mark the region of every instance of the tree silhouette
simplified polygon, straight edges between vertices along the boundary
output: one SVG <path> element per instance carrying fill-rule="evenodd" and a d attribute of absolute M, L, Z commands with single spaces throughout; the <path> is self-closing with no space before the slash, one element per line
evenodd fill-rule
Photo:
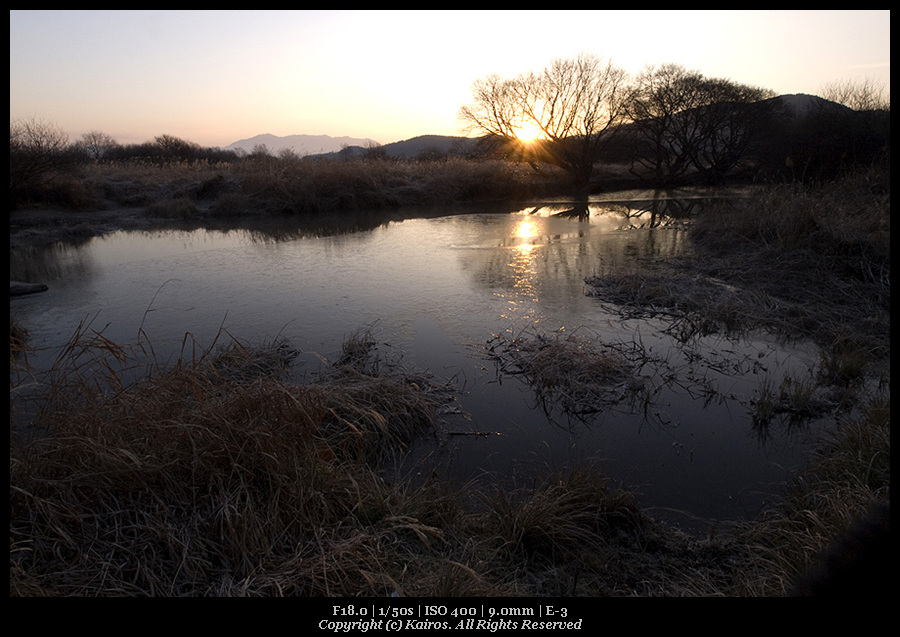
<path fill-rule="evenodd" d="M 583 54 L 573 59 L 556 59 L 541 71 L 522 74 L 515 78 L 505 79 L 495 74 L 476 81 L 473 86 L 473 104 L 461 107 L 460 117 L 469 131 L 481 134 L 498 145 L 515 150 L 535 167 L 541 162 L 552 164 L 568 172 L 577 186 L 585 187 L 589 184 L 594 164 L 610 137 L 610 133 L 622 120 L 627 75 L 624 71 L 595 56 Z M 533 141 L 522 139 L 524 130 L 539 130 L 539 136 Z"/>
<path fill-rule="evenodd" d="M 76 155 L 70 151 L 68 144 L 68 136 L 55 125 L 37 119 L 10 121 L 10 203 L 13 208 L 62 176 L 68 174 L 76 163 Z"/>
<path fill-rule="evenodd" d="M 81 151 L 90 161 L 99 161 L 108 155 L 115 148 L 119 147 L 119 143 L 111 136 L 99 131 L 93 130 L 82 135 L 82 139 L 74 143 L 75 149 Z"/>
<path fill-rule="evenodd" d="M 680 65 L 669 64 L 658 67 L 649 67 L 637 77 L 624 108 L 632 123 L 631 130 L 634 141 L 633 167 L 650 174 L 657 185 L 670 185 L 692 171 L 708 182 L 717 182 L 746 158 L 759 131 L 768 121 L 768 110 L 759 103 L 775 95 L 770 91 L 716 78 L 708 78 L 695 71 L 689 71 Z"/>

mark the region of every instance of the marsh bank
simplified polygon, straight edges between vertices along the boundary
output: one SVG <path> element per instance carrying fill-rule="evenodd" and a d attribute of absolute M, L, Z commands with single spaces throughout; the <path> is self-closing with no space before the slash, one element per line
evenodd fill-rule
<path fill-rule="evenodd" d="M 571 216 L 572 202 L 536 201 L 523 205 L 495 204 L 459 206 L 415 212 L 393 211 L 387 220 L 380 212 L 355 214 L 354 229 L 258 220 L 241 229 L 204 229 L 147 221 L 126 217 L 121 230 L 110 230 L 108 217 L 81 239 L 15 251 L 10 270 L 23 278 L 47 280 L 48 292 L 15 301 L 15 312 L 39 348 L 59 348 L 85 318 L 115 342 L 126 343 L 145 335 L 160 359 L 175 360 L 187 334 L 204 348 L 222 331 L 250 340 L 282 337 L 302 352 L 296 362 L 300 377 L 316 367 L 320 359 L 334 360 L 348 336 L 369 325 L 385 355 L 458 383 L 461 393 L 448 429 L 492 432 L 495 436 L 441 439 L 436 457 L 433 439 L 414 449 L 446 477 L 463 481 L 490 474 L 509 481 L 520 472 L 584 461 L 596 462 L 643 495 L 643 504 L 685 513 L 685 524 L 695 528 L 695 519 L 754 517 L 802 459 L 809 428 L 785 428 L 761 440 L 752 426 L 752 402 L 767 383 L 780 384 L 785 377 L 806 379 L 815 365 L 815 353 L 808 347 L 787 347 L 764 335 L 732 340 L 716 335 L 682 344 L 661 319 L 625 319 L 589 294 L 585 279 L 602 271 L 682 258 L 689 249 L 686 223 L 710 200 L 708 196 L 658 199 L 629 191 L 589 202 L 586 216 Z M 607 392 L 618 397 L 593 410 L 572 410 L 534 394 L 526 376 L 496 357 L 498 338 L 517 351 L 516 338 L 555 338 L 561 347 L 631 347 L 633 372 L 616 379 Z M 644 398 L 632 401 L 639 387 Z"/>
<path fill-rule="evenodd" d="M 810 489 L 814 489 L 813 499 L 808 502 L 799 501 L 776 513 L 771 509 L 765 522 L 760 522 L 757 529 L 753 529 L 748 533 L 742 533 L 739 546 L 731 543 L 725 544 L 716 534 L 716 540 L 710 535 L 708 542 L 698 543 L 686 543 L 675 533 L 670 530 L 661 535 L 654 535 L 647 526 L 637 535 L 640 545 L 634 554 L 623 544 L 616 544 L 615 558 L 612 562 L 605 558 L 594 565 L 595 546 L 593 541 L 601 539 L 606 542 L 610 542 L 616 537 L 622 538 L 624 529 L 620 529 L 618 534 L 607 535 L 609 530 L 603 531 L 600 537 L 595 536 L 595 532 L 591 531 L 587 536 L 582 534 L 588 531 L 581 526 L 580 517 L 567 517 L 570 515 L 579 516 L 587 510 L 575 502 L 583 495 L 592 494 L 583 504 L 594 510 L 599 496 L 589 482 L 582 482 L 585 475 L 577 472 L 561 479 L 558 485 L 554 482 L 544 487 L 536 487 L 530 498 L 526 500 L 520 511 L 517 524 L 509 527 L 509 532 L 513 534 L 503 545 L 514 550 L 514 554 L 509 556 L 505 550 L 497 551 L 493 538 L 496 531 L 486 528 L 488 536 L 468 535 L 476 529 L 469 527 L 465 536 L 470 538 L 466 545 L 474 551 L 470 554 L 467 550 L 462 550 L 462 554 L 455 552 L 454 563 L 466 565 L 464 570 L 457 570 L 448 566 L 439 566 L 443 563 L 438 557 L 438 563 L 427 572 L 442 574 L 442 581 L 453 582 L 463 590 L 472 592 L 477 590 L 481 595 L 490 590 L 495 594 L 499 591 L 504 591 L 508 594 L 513 591 L 530 591 L 526 594 L 609 594 L 735 594 L 777 594 L 784 590 L 786 579 L 806 562 L 817 549 L 843 525 L 840 521 L 834 520 L 835 516 L 847 516 L 841 519 L 849 519 L 864 509 L 870 498 L 884 498 L 885 478 L 889 490 L 889 473 L 885 476 L 885 471 L 889 471 L 889 460 L 887 466 L 880 459 L 889 457 L 889 442 L 885 453 L 885 448 L 877 446 L 873 449 L 868 447 L 863 447 L 858 450 L 850 449 L 852 456 L 861 458 L 865 467 L 867 486 L 862 490 L 868 493 L 860 493 L 861 506 L 853 494 L 859 488 L 854 484 L 849 487 L 837 482 L 831 487 L 818 485 L 826 475 L 822 466 L 822 460 L 817 460 L 812 472 L 802 482 Z M 489 277 L 485 273 L 511 271 L 510 264 L 516 263 L 516 259 L 510 258 L 514 255 L 521 257 L 519 265 L 532 265 L 531 271 L 527 267 L 522 272 L 550 271 L 548 267 L 537 265 L 543 262 L 539 259 L 533 259 L 528 255 L 544 255 L 555 249 L 562 253 L 570 253 L 562 247 L 569 243 L 581 244 L 583 231 L 568 235 L 566 240 L 562 240 L 562 233 L 547 235 L 553 240 L 547 241 L 539 241 L 534 238 L 530 241 L 524 241 L 520 238 L 514 240 L 508 237 L 505 241 L 498 241 L 496 235 L 490 243 L 478 242 L 471 244 L 462 243 L 457 249 L 463 248 L 466 254 L 504 250 L 507 258 L 492 261 L 497 265 L 488 268 L 482 267 L 469 270 L 479 274 L 468 278 L 470 282 L 480 280 L 484 283 L 495 282 L 495 284 L 484 286 L 484 290 L 489 290 L 491 295 L 496 295 L 499 305 L 503 305 L 508 318 L 514 316 L 527 318 L 530 322 L 535 316 L 532 311 L 538 304 L 530 299 L 539 298 L 545 288 L 552 289 L 559 286 L 545 286 L 535 285 L 535 279 L 530 279 L 530 285 L 509 285 L 515 281 L 529 283 L 528 277 L 495 277 L 492 273 Z M 265 259 L 266 250 L 272 250 L 273 254 L 280 252 L 282 256 L 291 254 L 290 245 L 309 245 L 304 240 L 298 241 L 296 233 L 290 234 L 291 238 L 282 245 L 270 235 L 257 235 L 252 239 L 245 237 L 229 243 L 225 233 L 221 236 L 215 234 L 198 243 L 196 237 L 190 242 L 184 243 L 185 234 L 176 235 L 182 238 L 182 249 L 167 252 L 159 261 L 163 262 L 177 254 L 177 259 L 183 259 L 185 254 L 192 252 L 205 252 L 215 258 L 218 253 L 246 251 L 251 244 L 257 248 L 250 248 L 250 252 L 263 253 L 255 255 L 257 262 L 270 264 L 284 260 Z M 77 274 L 83 273 L 85 269 L 97 272 L 112 268 L 112 274 L 118 276 L 147 271 L 142 266 L 128 266 L 127 259 L 123 260 L 121 256 L 113 258 L 107 253 L 101 260 L 72 258 L 73 253 L 66 250 L 57 250 L 56 253 L 35 260 L 45 265 L 38 267 L 37 271 L 54 275 L 70 281 L 79 280 Z M 650 267 L 652 276 L 638 279 L 642 296 L 633 294 L 631 301 L 623 293 L 624 288 L 617 288 L 614 295 L 606 296 L 607 300 L 615 298 L 617 307 L 628 308 L 628 314 L 640 320 L 650 332 L 665 331 L 670 324 L 663 318 L 652 330 L 649 323 L 644 322 L 649 313 L 655 312 L 654 303 L 664 297 L 645 294 L 652 287 L 658 290 L 658 280 L 653 278 L 658 274 L 656 268 Z M 511 394 L 516 394 L 527 403 L 521 408 L 521 412 L 533 416 L 536 411 L 535 407 L 540 405 L 534 395 L 531 381 L 517 370 L 506 367 L 500 374 L 488 364 L 492 359 L 479 358 L 479 372 L 490 378 L 490 386 L 501 386 Z M 368 254 L 365 248 L 367 244 L 383 243 L 385 239 L 378 237 L 379 231 L 389 235 L 389 231 L 379 230 L 380 226 L 377 224 L 364 231 L 364 236 L 349 237 L 340 235 L 308 237 L 314 242 L 318 242 L 319 250 L 313 254 L 323 255 L 338 254 L 348 247 L 353 249 L 352 253 L 358 256 L 364 256 Z M 506 332 L 496 335 L 502 337 L 502 343 L 515 345 L 517 338 L 521 338 L 521 351 L 527 353 L 536 343 L 543 344 L 542 339 L 564 346 L 563 351 L 571 344 L 579 346 L 585 343 L 585 337 L 591 333 L 587 330 L 572 330 L 573 337 L 570 341 L 568 333 L 540 329 L 535 331 Z M 761 309 L 771 310 L 772 314 L 787 313 L 796 317 L 805 317 L 803 322 L 807 329 L 816 327 L 815 322 L 810 320 L 808 314 L 817 312 L 828 321 L 821 321 L 829 324 L 841 321 L 834 321 L 835 317 L 840 318 L 841 313 L 826 314 L 821 307 L 806 302 L 801 299 L 784 299 L 787 305 L 767 304 L 754 308 L 754 314 L 758 314 Z M 429 513 L 423 510 L 416 513 L 409 509 L 400 517 L 390 517 L 385 520 L 406 521 L 403 528 L 426 534 L 419 537 L 426 537 L 435 531 L 434 527 L 419 527 L 412 524 L 426 521 L 430 524 L 437 525 L 447 533 L 446 538 L 457 538 L 458 529 L 448 527 L 431 517 L 435 507 L 428 506 Z M 425 594 L 434 594 L 434 590 L 447 590 L 431 588 L 429 576 L 419 579 L 413 574 L 411 578 L 404 568 L 404 575 L 395 573 L 391 581 L 401 583 L 404 591 L 412 592 L 421 591 Z M 353 561 L 342 565 L 335 563 L 334 576 L 344 578 L 338 573 L 345 573 L 348 577 L 361 568 L 366 568 L 371 572 L 380 572 L 380 568 L 387 568 L 386 572 L 390 571 L 387 561 L 382 565 L 374 565 L 370 563 L 367 567 L 363 566 L 366 559 L 359 555 L 353 555 Z M 379 519 L 375 514 L 379 506 L 386 506 L 388 501 L 386 494 L 374 493 L 370 502 L 368 494 L 364 498 L 367 512 L 363 519 L 358 511 L 354 513 L 356 519 L 371 524 Z M 431 320 L 420 325 L 418 332 L 424 342 L 431 344 L 440 341 L 445 336 L 439 322 Z M 574 538 L 581 538 L 578 544 L 582 549 L 582 553 L 590 558 L 586 561 L 580 558 L 578 562 L 584 568 L 577 568 L 572 573 L 573 564 L 564 557 L 569 554 L 563 550 L 567 541 Z M 388 347 L 382 339 L 377 339 L 373 344 L 376 348 L 384 346 L 384 353 L 390 355 L 399 352 L 401 360 L 412 363 L 418 368 L 423 361 L 420 359 L 411 361 L 408 352 L 402 349 L 405 343 L 402 339 L 395 341 L 401 349 Z M 345 594 L 355 594 L 360 590 L 366 590 L 373 594 L 383 594 L 384 592 L 379 584 L 368 579 L 368 584 L 361 589 L 357 587 L 349 579 L 340 583 Z M 878 326 L 884 324 L 878 318 L 878 307 L 889 307 L 878 300 L 880 293 L 875 289 L 867 292 L 866 297 L 876 300 L 869 323 L 874 329 L 869 330 L 873 335 L 879 331 Z M 357 281 L 354 290 L 366 290 L 365 282 L 376 287 L 381 283 L 372 279 L 369 270 L 352 277 L 346 276 L 331 280 L 332 286 L 334 280 L 347 281 Z M 451 339 L 444 339 L 444 345 L 449 341 L 449 349 L 455 351 L 457 365 L 452 366 L 454 371 L 458 371 L 462 366 L 472 364 L 471 350 L 465 348 L 461 357 L 457 344 Z M 552 412 L 552 406 L 563 404 L 545 400 L 544 405 L 550 405 L 551 411 L 545 413 L 547 420 L 541 427 L 541 432 L 554 429 L 546 426 L 554 415 L 555 424 L 572 422 L 563 418 L 564 412 Z M 167 299 L 165 305 L 158 305 L 154 302 L 150 308 L 146 302 L 141 304 L 142 310 L 149 310 L 151 315 L 165 319 L 158 310 L 167 310 L 179 307 L 177 303 L 171 303 L 172 299 Z M 329 491 L 325 494 L 334 499 L 327 502 L 323 501 L 323 506 L 331 508 L 337 505 L 348 492 L 345 486 L 335 485 L 335 491 Z M 510 580 L 503 576 L 504 583 L 488 584 L 496 579 L 493 575 L 507 572 L 510 564 L 518 564 L 528 572 L 517 575 L 510 574 Z M 684 262 L 653 259 L 642 262 L 642 266 L 655 266 L 667 263 L 671 266 L 675 266 L 675 272 L 682 276 L 684 272 Z M 472 442 L 487 441 L 489 445 L 503 439 L 503 446 L 514 435 L 522 434 L 521 427 L 510 434 L 510 438 L 505 436 L 490 438 L 467 436 L 461 438 Z M 718 359 L 704 358 L 707 363 L 713 361 L 715 365 L 707 365 L 705 369 L 721 368 L 723 362 L 732 358 L 733 350 L 720 350 Z M 328 595 L 328 589 L 322 589 L 312 582 L 317 578 L 309 571 L 306 585 L 296 590 Z M 593 311 L 597 310 L 597 305 L 609 305 L 602 299 L 586 298 L 584 287 L 579 280 L 578 295 L 572 294 L 571 299 L 578 298 L 594 305 Z M 571 440 L 584 441 L 585 437 L 577 427 L 590 430 L 590 423 L 576 418 L 574 422 L 576 426 L 571 432 Z M 567 512 L 545 508 L 550 506 L 550 496 L 557 487 L 564 489 L 558 495 L 563 498 L 557 502 L 564 507 Z M 303 579 L 306 572 L 299 562 L 289 568 L 291 582 L 299 578 Z M 538 562 L 543 563 L 544 557 L 555 556 L 551 561 L 551 570 L 555 575 L 548 579 L 542 575 L 543 571 Z M 307 353 L 322 354 L 331 352 L 333 347 L 339 349 L 341 344 L 334 340 L 326 347 L 310 348 Z M 675 457 L 687 458 L 689 454 L 686 446 L 680 447 L 680 456 L 674 453 L 679 449 L 677 444 L 669 448 L 673 455 L 668 456 L 670 461 Z M 551 280 L 569 279 L 570 274 L 575 280 L 574 269 L 557 269 L 557 276 Z M 838 305 L 844 304 L 838 297 L 843 293 L 843 287 L 829 286 L 833 293 L 828 297 L 835 302 L 840 301 Z M 620 324 L 621 317 L 613 313 L 607 315 L 607 327 L 614 327 Z M 426 480 L 426 493 L 434 497 L 434 503 L 440 502 L 450 504 L 432 491 L 432 486 Z M 710 393 L 710 386 L 707 382 L 704 386 L 695 384 L 688 387 L 695 389 L 702 387 L 706 393 L 701 395 L 704 400 L 717 393 Z M 852 312 L 844 314 L 845 318 L 859 319 L 861 305 L 857 302 Z M 849 433 L 855 431 L 856 425 L 852 423 L 840 424 L 839 431 Z M 859 433 L 868 435 L 880 430 L 868 425 L 859 427 Z M 612 572 L 609 565 L 620 562 L 628 567 L 623 572 Z M 423 294 L 423 298 L 435 298 L 440 296 L 434 286 L 425 286 L 432 294 Z M 279 587 L 280 591 L 295 590 L 294 584 L 284 580 Z M 27 585 L 28 579 L 16 578 L 17 589 L 21 595 L 23 585 Z M 816 244 L 818 249 L 817 254 L 824 252 L 822 248 L 828 246 L 829 242 L 817 239 Z M 516 220 L 532 223 L 536 221 L 542 222 L 541 218 L 534 219 L 530 214 Z M 874 413 L 886 412 L 889 420 L 889 402 L 885 402 Z M 420 240 L 425 252 L 431 257 L 434 250 L 427 250 L 434 245 Z M 677 224 L 666 229 L 670 236 L 677 236 L 679 229 Z M 560 528 L 569 528 L 574 535 L 568 538 L 559 534 Z M 556 526 L 552 529 L 541 527 L 541 520 L 553 521 Z M 57 330 L 55 338 L 64 341 L 67 336 L 66 330 Z M 346 521 L 341 521 L 338 528 L 348 529 L 357 528 L 353 523 L 348 525 Z M 483 347 L 485 334 L 477 334 L 476 346 Z M 256 588 L 257 584 L 266 587 L 265 582 L 260 581 L 255 584 L 250 579 L 244 580 L 245 584 Z M 165 293 L 177 291 L 175 285 L 166 284 L 163 288 Z M 391 502 L 399 502 L 403 494 L 397 493 L 389 496 Z M 599 343 L 604 346 L 611 342 L 616 343 L 615 339 L 600 339 L 593 344 Z M 806 533 L 797 533 L 797 519 L 801 520 Z M 791 202 L 791 209 L 799 209 L 803 201 L 797 200 Z M 429 367 L 441 374 L 447 370 L 436 364 Z M 417 554 L 422 549 L 414 549 L 405 542 L 396 546 L 408 547 L 402 550 L 415 550 Z M 605 422 L 600 424 L 595 423 L 591 425 L 596 429 L 610 428 Z M 704 535 L 710 534 L 709 520 L 704 520 Z M 165 567 L 154 575 L 168 579 Z M 465 418 L 462 413 L 451 413 L 446 415 L 453 418 Z M 507 568 L 498 570 L 500 563 L 493 560 L 500 557 Z M 182 317 L 191 314 L 190 307 L 184 305 Z M 380 532 L 395 533 L 394 527 L 390 525 Z M 11 317 L 14 309 L 22 298 L 11 302 Z M 62 257 L 63 267 L 46 267 L 55 263 L 59 265 L 60 261 L 57 257 Z M 779 217 L 788 218 L 785 214 L 773 206 Z M 196 585 L 202 581 L 195 579 L 190 590 L 196 591 Z M 594 272 L 609 275 L 618 274 L 613 267 L 611 272 Z M 27 298 L 30 303 L 44 296 L 42 295 Z M 297 561 L 293 551 L 285 559 Z M 359 327 L 355 321 L 348 321 L 346 325 L 352 324 L 354 330 Z M 133 330 L 125 329 L 125 335 L 129 337 L 133 336 Z M 498 502 L 495 506 L 498 513 L 505 505 L 501 506 L 502 502 Z M 582 254 L 595 255 L 600 253 L 581 250 Z M 653 242 L 643 242 L 643 247 L 657 245 Z M 339 582 L 332 579 L 332 593 L 338 589 L 333 587 Z M 646 427 L 643 433 L 656 433 L 659 429 L 649 432 L 650 427 Z M 770 384 L 764 384 L 762 388 L 778 389 Z M 531 521 L 526 520 L 527 516 L 533 514 L 537 516 Z M 432 564 L 431 559 L 423 555 L 426 564 Z M 414 223 L 406 226 L 406 232 L 415 227 Z M 456 259 L 457 265 L 460 261 L 471 262 L 472 259 Z M 708 276 L 710 272 L 708 265 L 702 272 Z M 475 383 L 464 383 L 465 387 L 471 389 Z M 626 483 L 634 484 L 634 473 Z M 191 250 L 204 245 L 208 250 Z M 877 259 L 866 262 L 871 265 L 878 264 Z M 808 305 L 813 309 L 808 312 L 801 309 Z M 370 293 L 366 298 L 376 298 L 379 295 Z M 377 532 L 382 523 L 370 528 Z M 101 242 L 97 245 L 109 247 L 113 245 Z M 878 268 L 868 267 L 868 271 L 878 272 Z M 835 365 L 832 371 L 837 371 L 837 359 L 832 361 Z M 794 510 L 802 517 L 794 520 Z M 436 355 L 437 364 L 441 362 L 441 354 Z M 768 397 L 778 399 L 777 391 Z M 780 418 L 789 416 L 789 412 L 782 412 Z M 482 259 L 482 263 L 491 263 L 492 259 Z M 240 577 L 239 569 L 233 572 L 235 577 Z M 874 242 L 872 248 L 877 256 L 878 251 Z M 412 288 L 409 292 L 421 291 L 421 288 Z M 705 295 L 710 288 L 700 288 Z M 712 289 L 719 291 L 722 286 L 716 285 Z M 35 549 L 39 548 L 39 543 L 31 543 Z M 781 547 L 778 551 L 773 551 L 771 546 Z M 415 492 L 403 491 L 408 497 Z M 429 281 L 428 276 L 423 276 L 421 281 Z M 666 566 L 674 564 L 674 572 Z M 844 435 L 835 433 L 835 440 Z M 737 269 L 732 273 L 746 274 Z M 516 301 L 516 304 L 504 303 L 504 301 Z M 50 580 L 44 580 L 47 586 L 51 586 Z M 358 489 L 362 485 L 357 482 L 354 488 Z M 431 317 L 435 317 L 435 311 L 432 307 Z M 575 359 L 581 358 L 577 349 Z M 825 502 L 831 503 L 826 507 L 820 506 Z M 373 536 L 372 540 L 377 542 L 379 536 Z M 55 566 L 50 565 L 51 571 L 56 572 Z M 840 232 L 843 238 L 850 233 Z M 779 401 L 775 400 L 772 405 L 777 407 Z M 584 522 L 590 525 L 588 518 L 583 518 Z M 138 253 L 132 249 L 133 256 L 137 257 Z M 724 239 L 724 233 L 720 233 L 719 239 Z M 843 416 L 837 415 L 838 420 L 844 420 Z M 609 280 L 615 280 L 615 276 L 608 276 Z M 574 249 L 574 253 L 579 255 L 579 249 Z M 777 322 L 772 322 L 773 327 L 778 327 Z M 399 227 L 403 228 L 403 222 L 398 222 Z M 45 337 L 38 334 L 38 341 Z M 650 572 L 646 571 L 645 566 L 650 566 Z M 219 328 L 223 322 L 219 316 Z M 494 422 L 494 417 L 485 419 Z M 217 590 L 224 591 L 220 584 Z M 771 281 L 774 277 L 763 277 Z M 102 325 L 98 324 L 98 329 L 103 330 Z M 693 376 L 695 380 L 704 376 Z M 77 311 L 78 318 L 84 318 Z M 363 536 L 357 536 L 357 543 Z M 528 526 L 517 527 L 520 523 Z M 509 210 L 505 216 L 511 217 Z M 829 451 L 825 456 L 829 456 L 833 453 Z M 518 553 L 521 548 L 526 553 Z M 735 572 L 735 564 L 740 566 Z M 11 547 L 11 560 L 14 551 Z M 534 208 L 528 208 L 529 214 Z M 628 249 L 634 251 L 637 246 Z M 847 380 L 850 376 L 841 376 Z M 522 535 L 515 529 L 521 529 Z M 324 538 L 317 540 L 321 544 Z M 608 265 L 615 265 L 607 260 Z M 516 557 L 511 562 L 509 557 Z M 287 245 L 286 251 L 281 249 Z M 730 276 L 728 280 L 736 280 Z M 633 579 L 639 577 L 640 582 Z M 384 585 L 396 586 L 392 583 Z M 445 509 L 450 512 L 452 507 Z M 542 328 L 548 326 L 545 322 Z M 427 348 L 433 352 L 433 347 Z M 637 384 L 646 387 L 644 383 Z M 552 533 L 554 540 L 548 534 Z M 450 545 L 456 545 L 451 540 Z M 481 554 L 481 549 L 487 551 Z M 593 233 L 587 232 L 588 237 Z M 55 289 L 52 285 L 50 292 Z M 882 210 L 876 206 L 875 210 Z M 538 234 L 531 234 L 532 238 Z M 664 244 L 671 245 L 671 241 Z M 95 245 L 91 250 L 99 247 Z M 819 276 L 819 283 L 823 282 Z M 383 320 L 380 325 L 385 326 Z M 183 322 L 179 329 L 183 329 Z M 266 456 L 259 456 L 260 460 Z M 487 562 L 480 561 L 487 558 Z M 88 312 L 92 311 L 85 306 Z M 808 333 L 813 335 L 814 330 Z M 843 322 L 850 324 L 849 320 Z M 552 580 L 555 584 L 550 586 Z M 281 235 L 283 240 L 286 235 Z M 555 239 L 560 234 L 559 240 Z M 447 225 L 453 225 L 446 221 Z M 378 505 L 376 501 L 383 503 Z M 11 538 L 13 533 L 11 526 Z M 499 588 L 491 588 L 499 585 Z M 636 333 L 631 331 L 632 336 Z M 475 550 L 476 546 L 481 548 Z M 717 259 L 712 260 L 717 263 Z M 328 280 L 326 276 L 323 280 Z"/>

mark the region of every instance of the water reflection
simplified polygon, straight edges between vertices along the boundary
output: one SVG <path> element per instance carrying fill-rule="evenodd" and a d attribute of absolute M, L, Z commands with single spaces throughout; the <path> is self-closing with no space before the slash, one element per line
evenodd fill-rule
<path fill-rule="evenodd" d="M 624 211 L 624 216 L 631 222 L 629 228 L 655 227 L 677 222 L 699 215 L 709 200 L 701 199 L 682 199 L 672 198 L 659 193 L 651 199 L 634 203 Z"/>
<path fill-rule="evenodd" d="M 11 278 L 15 280 L 46 283 L 68 278 L 82 277 L 93 268 L 91 253 L 83 248 L 83 244 L 74 244 L 67 242 L 56 242 L 48 245 L 21 247 L 10 251 L 10 264 Z"/>
<path fill-rule="evenodd" d="M 584 294 L 583 278 L 609 267 L 635 263 L 645 258 L 667 258 L 683 253 L 688 244 L 684 225 L 660 225 L 635 231 L 626 209 L 606 203 L 588 205 L 588 216 L 559 215 L 572 207 L 564 203 L 519 208 L 506 215 L 466 216 L 458 219 L 448 218 L 444 223 L 461 227 L 455 231 L 453 246 L 458 255 L 459 269 L 470 277 L 471 281 L 505 302 L 498 318 L 509 320 L 520 318 L 525 322 L 549 322 L 546 307 L 559 307 L 569 311 L 578 306 Z M 477 227 L 479 231 L 469 234 L 463 228 Z M 570 320 L 578 320 L 578 316 L 570 315 Z"/>

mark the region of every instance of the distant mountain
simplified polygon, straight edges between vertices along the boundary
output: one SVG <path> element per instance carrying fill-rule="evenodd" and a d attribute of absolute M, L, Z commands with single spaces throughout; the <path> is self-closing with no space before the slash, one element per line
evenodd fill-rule
<path fill-rule="evenodd" d="M 262 134 L 246 139 L 237 141 L 225 147 L 226 150 L 253 152 L 258 146 L 265 146 L 269 153 L 275 154 L 288 149 L 301 156 L 323 154 L 338 152 L 344 148 L 353 146 L 366 147 L 378 146 L 377 142 L 367 138 L 333 137 L 326 135 L 298 135 L 279 136 L 268 134 Z"/>
<path fill-rule="evenodd" d="M 335 154 L 343 158 L 362 156 L 374 149 L 389 157 L 398 158 L 413 158 L 428 154 L 444 156 L 469 153 L 474 147 L 477 138 L 435 135 L 422 135 L 409 139 L 382 145 L 368 138 L 334 137 L 326 135 L 298 135 L 279 136 L 268 134 L 263 134 L 234 142 L 223 149 L 251 153 L 258 147 L 265 146 L 269 153 L 275 155 L 285 149 L 292 149 L 298 156 Z"/>

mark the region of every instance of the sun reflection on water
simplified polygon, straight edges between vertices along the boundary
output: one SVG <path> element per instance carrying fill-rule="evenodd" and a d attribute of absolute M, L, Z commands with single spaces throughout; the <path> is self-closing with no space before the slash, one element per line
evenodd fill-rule
<path fill-rule="evenodd" d="M 511 257 L 507 264 L 509 271 L 509 277 L 512 283 L 507 299 L 507 313 L 503 318 L 521 317 L 533 314 L 535 310 L 532 304 L 539 302 L 538 293 L 538 287 L 536 281 L 538 273 L 534 263 L 537 245 L 536 240 L 541 234 L 539 226 L 531 220 L 523 219 L 516 224 L 512 233 L 516 243 L 512 246 Z"/>
<path fill-rule="evenodd" d="M 537 225 L 531 221 L 526 219 L 524 219 L 519 221 L 515 229 L 515 237 L 522 239 L 529 239 L 537 236 L 538 232 Z"/>

